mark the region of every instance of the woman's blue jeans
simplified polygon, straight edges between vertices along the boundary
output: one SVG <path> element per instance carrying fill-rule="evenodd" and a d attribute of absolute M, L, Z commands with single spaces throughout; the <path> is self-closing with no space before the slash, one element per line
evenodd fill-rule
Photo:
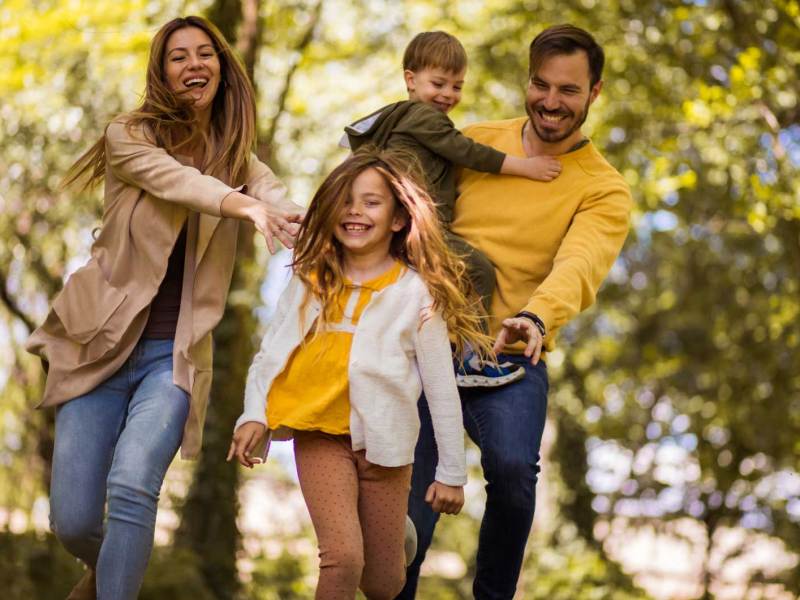
<path fill-rule="evenodd" d="M 51 488 L 51 525 L 56 535 L 67 550 L 97 571 L 98 600 L 121 600 L 136 599 L 152 549 L 158 499 L 165 474 L 180 444 L 189 406 L 188 394 L 172 382 L 172 340 L 143 339 L 137 345 L 129 358 L 117 372 L 93 390 L 59 406 L 56 415 L 56 427 Z M 104 528 L 105 503 L 108 502 L 108 517 Z"/>
<path fill-rule="evenodd" d="M 499 362 L 510 361 L 523 365 L 527 374 L 520 381 L 498 388 L 469 388 L 460 390 L 465 430 L 481 451 L 481 464 L 486 482 L 487 501 L 480 529 L 473 594 L 476 600 L 511 600 L 514 596 L 533 519 L 540 446 L 546 418 L 547 396 L 549 386 L 546 366 L 542 360 L 535 367 L 523 355 L 499 355 Z M 424 396 L 419 401 L 421 428 L 415 453 L 408 513 L 416 527 L 418 535 L 418 554 L 407 570 L 406 586 L 397 599 L 410 600 L 415 597 L 420 567 L 430 544 L 439 515 L 433 512 L 424 499 L 427 488 L 433 481 L 438 457 L 428 405 Z"/>

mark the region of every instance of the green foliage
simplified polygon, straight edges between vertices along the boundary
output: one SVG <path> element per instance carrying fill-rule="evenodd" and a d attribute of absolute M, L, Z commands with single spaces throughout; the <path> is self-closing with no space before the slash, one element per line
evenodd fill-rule
<path fill-rule="evenodd" d="M 284 550 L 277 558 L 271 559 L 263 555 L 255 559 L 252 581 L 244 596 L 253 600 L 300 600 L 309 597 L 314 593 L 308 582 L 309 567 L 302 559 Z"/>
<path fill-rule="evenodd" d="M 66 552 L 52 535 L 40 536 L 34 533 L 15 534 L 7 532 L 0 532 L 0 555 L 3 559 L 0 563 L 0 587 L 3 591 L 3 597 L 9 600 L 23 600 L 65 597 L 85 571 L 77 560 Z"/>
<path fill-rule="evenodd" d="M 552 380 L 551 415 L 558 431 L 550 465 L 560 516 L 552 516 L 562 534 L 532 538 L 522 585 L 524 598 L 641 597 L 593 537 L 596 523 L 626 518 L 632 528 L 689 517 L 706 529 L 710 554 L 721 527 L 741 527 L 781 541 L 789 553 L 800 553 L 800 375 L 800 176 L 800 80 L 800 8 L 791 0 L 646 1 L 529 0 L 366 2 L 324 0 L 317 24 L 315 3 L 262 2 L 260 52 L 254 67 L 265 152 L 298 202 L 305 203 L 322 175 L 344 156 L 335 145 L 345 124 L 404 94 L 399 64 L 402 46 L 419 30 L 442 28 L 459 35 L 470 56 L 464 99 L 453 116 L 456 124 L 522 115 L 528 43 L 546 25 L 570 21 L 593 31 L 608 53 L 604 88 L 585 129 L 632 186 L 636 204 L 633 232 L 594 308 L 563 333 L 559 349 L 548 358 Z M 63 193 L 57 183 L 70 163 L 97 138 L 109 116 L 135 105 L 142 88 L 146 45 L 155 28 L 178 12 L 196 12 L 210 3 L 124 1 L 112 3 L 7 0 L 0 8 L 0 251 L 3 302 L 0 314 L 0 460 L 0 504 L 29 510 L 47 485 L 49 431 L 42 414 L 25 410 L 42 388 L 40 367 L 20 350 L 29 325 L 42 319 L 47 301 L 86 254 L 101 213 L 98 193 Z M 245 343 L 256 328 L 243 317 L 257 304 L 258 263 L 248 262 L 230 314 L 243 328 L 225 325 L 216 354 L 230 360 L 216 376 L 219 409 L 236 412 L 237 384 L 227 370 L 247 361 Z M 469 598 L 477 522 L 464 515 L 443 521 L 434 547 L 462 555 L 466 576 L 423 578 L 424 598 Z M 313 568 L 286 555 L 274 560 L 257 559 L 249 588 L 255 597 L 304 597 Z M 164 557 L 157 551 L 144 592 L 156 598 L 181 578 L 202 599 L 207 579 L 196 579 L 211 555 Z M 216 464 L 200 476 L 225 503 L 226 578 L 234 578 L 236 478 Z M 39 539 L 22 536 L 12 549 L 5 536 L 2 549 L 18 575 L 3 580 L 5 588 L 27 594 L 40 583 L 25 573 Z M 751 574 L 754 582 L 778 580 L 794 593 L 800 592 L 797 568 L 781 573 Z M 55 598 L 79 572 L 57 571 L 58 575 L 40 574 Z M 208 436 L 221 448 L 228 431 L 229 414 L 215 419 Z M 192 526 L 200 531 L 210 510 L 200 509 Z M 720 570 L 706 566 L 706 581 L 720 576 Z M 298 45 L 313 24 L 313 36 L 305 46 Z"/>
<path fill-rule="evenodd" d="M 139 600 L 159 600 L 167 598 L 171 600 L 216 600 L 216 596 L 207 585 L 201 571 L 202 560 L 196 552 L 182 548 L 156 547 L 151 558 L 142 588 L 139 595 Z"/>

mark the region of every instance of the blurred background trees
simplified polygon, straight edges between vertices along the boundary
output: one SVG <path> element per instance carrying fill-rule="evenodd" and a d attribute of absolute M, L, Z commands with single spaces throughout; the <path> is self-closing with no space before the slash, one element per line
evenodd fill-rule
<path fill-rule="evenodd" d="M 85 260 L 101 210 L 99 193 L 63 192 L 57 184 L 71 162 L 99 136 L 110 117 L 138 104 L 149 40 L 161 23 L 180 14 L 210 15 L 241 52 L 258 88 L 261 138 L 258 152 L 286 182 L 295 201 L 306 204 L 317 183 L 344 154 L 336 145 L 345 124 L 405 94 L 399 67 L 403 47 L 416 32 L 439 27 L 457 35 L 468 50 L 470 65 L 462 104 L 452 116 L 457 124 L 522 115 L 528 43 L 546 25 L 570 21 L 593 32 L 608 54 L 603 93 L 591 112 L 586 131 L 629 182 L 637 204 L 629 240 L 593 308 L 568 327 L 548 361 L 553 383 L 540 504 L 519 594 L 520 598 L 794 598 L 800 593 L 800 188 L 800 7 L 789 0 L 553 1 L 549 0 L 421 1 L 118 0 L 114 2 L 5 0 L 0 6 L 0 556 L 0 582 L 9 598 L 52 598 L 66 594 L 79 569 L 46 533 L 53 412 L 30 411 L 43 386 L 41 368 L 21 347 L 66 276 Z M 203 458 L 197 465 L 175 462 L 165 489 L 156 553 L 141 598 L 308 598 L 316 569 L 313 540 L 284 452 L 258 474 L 245 478 L 223 459 L 254 340 L 267 313 L 256 311 L 275 291 L 261 282 L 279 268 L 245 229 L 229 309 L 217 333 L 215 384 Z M 443 521 L 420 588 L 422 598 L 468 598 L 483 485 L 475 472 L 464 516 Z"/>

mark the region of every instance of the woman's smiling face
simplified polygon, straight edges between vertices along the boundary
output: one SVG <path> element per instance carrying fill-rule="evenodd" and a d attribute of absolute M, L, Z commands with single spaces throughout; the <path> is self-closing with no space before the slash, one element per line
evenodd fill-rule
<path fill-rule="evenodd" d="M 215 48 L 211 39 L 203 30 L 196 27 L 185 27 L 173 32 L 167 41 L 164 56 L 164 70 L 169 88 L 176 93 L 192 99 L 194 108 L 199 114 L 210 113 L 211 106 L 220 84 L 220 62 Z"/>

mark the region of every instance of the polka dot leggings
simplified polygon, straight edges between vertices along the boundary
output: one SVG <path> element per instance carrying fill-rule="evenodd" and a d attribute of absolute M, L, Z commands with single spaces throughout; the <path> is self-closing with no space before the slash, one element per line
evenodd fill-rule
<path fill-rule="evenodd" d="M 393 599 L 401 590 L 405 580 L 404 537 L 412 465 L 400 467 L 384 467 L 370 463 L 365 458 L 365 451 L 352 451 L 350 437 L 345 435 L 331 435 L 319 432 L 295 431 L 294 445 L 299 481 L 319 543 L 320 573 L 315 600 L 353 600 L 359 587 L 369 600 Z"/>

